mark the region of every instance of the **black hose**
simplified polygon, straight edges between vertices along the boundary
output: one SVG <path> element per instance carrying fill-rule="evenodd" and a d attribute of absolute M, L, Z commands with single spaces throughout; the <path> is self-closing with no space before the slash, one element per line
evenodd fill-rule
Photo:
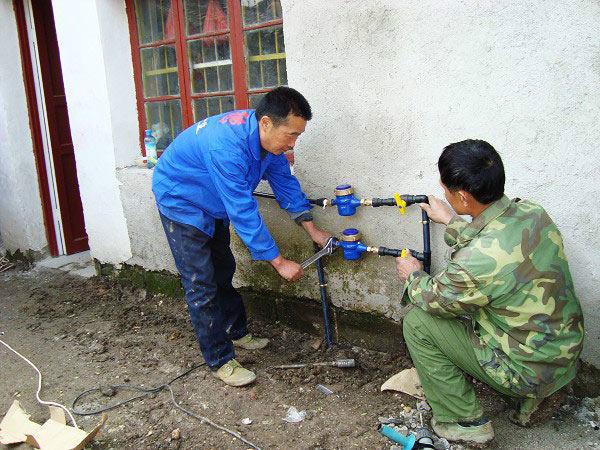
<path fill-rule="evenodd" d="M 319 283 L 320 293 L 323 311 L 324 331 L 325 338 L 328 348 L 331 348 L 333 345 L 333 340 L 331 336 L 329 314 L 328 308 L 327 289 L 327 285 L 321 259 L 319 259 L 315 262 Z M 315 242 L 314 245 L 315 251 L 322 250 Z"/>

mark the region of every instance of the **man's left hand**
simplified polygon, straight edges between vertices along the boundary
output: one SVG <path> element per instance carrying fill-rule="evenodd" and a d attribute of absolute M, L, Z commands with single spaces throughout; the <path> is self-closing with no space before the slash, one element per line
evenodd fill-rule
<path fill-rule="evenodd" d="M 408 255 L 404 257 L 396 257 L 396 270 L 402 283 L 406 282 L 406 281 L 410 274 L 414 272 L 419 270 L 423 270 L 422 263 L 411 255 Z"/>
<path fill-rule="evenodd" d="M 316 227 L 312 221 L 306 221 L 302 222 L 302 226 L 310 236 L 312 240 L 316 243 L 322 248 L 324 247 L 328 240 L 332 235 L 329 233 Z"/>

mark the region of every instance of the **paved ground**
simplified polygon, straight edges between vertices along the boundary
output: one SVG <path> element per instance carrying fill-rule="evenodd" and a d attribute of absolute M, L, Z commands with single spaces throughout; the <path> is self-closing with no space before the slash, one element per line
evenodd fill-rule
<path fill-rule="evenodd" d="M 156 296 L 122 285 L 115 285 L 104 279 L 80 277 L 67 271 L 38 266 L 25 272 L 16 268 L 0 273 L 0 331 L 5 333 L 1 338 L 35 362 L 44 375 L 42 397 L 69 405 L 81 391 L 102 385 L 104 393 L 85 400 L 84 406 L 91 408 L 123 399 L 129 394 L 114 394 L 105 386 L 122 383 L 154 386 L 174 377 L 200 361 L 183 300 Z M 375 431 L 379 416 L 399 416 L 404 405 L 415 405 L 413 398 L 400 394 L 381 393 L 378 388 L 384 380 L 411 364 L 405 354 L 389 355 L 341 345 L 333 351 L 312 348 L 315 338 L 274 324 L 254 323 L 252 328 L 272 338 L 272 346 L 258 353 L 240 352 L 239 359 L 258 373 L 257 383 L 250 387 L 239 389 L 223 386 L 202 367 L 173 384 L 175 395 L 185 407 L 239 433 L 262 448 L 339 449 L 354 448 L 377 449 L 390 448 L 390 442 Z M 187 449 L 215 448 L 244 449 L 249 446 L 218 430 L 189 417 L 172 407 L 167 393 L 160 393 L 109 412 L 109 419 L 92 447 L 98 449 L 182 448 Z M 532 429 L 517 428 L 507 421 L 504 404 L 496 395 L 478 386 L 487 413 L 493 420 L 497 435 L 493 449 L 577 449 L 600 448 L 600 432 L 590 426 L 589 420 L 598 418 L 591 400 L 586 403 L 592 410 L 582 413 L 581 401 L 573 398 L 558 417 L 543 426 Z M 36 376 L 29 366 L 0 345 L 0 417 L 4 414 L 14 399 L 18 399 L 34 420 L 43 422 L 48 412 L 35 401 Z M 330 360 L 341 357 L 356 358 L 357 369 L 317 368 L 282 371 L 271 368 L 277 364 Z M 301 423 L 291 424 L 282 420 L 290 406 L 306 411 L 308 416 Z M 49 261 L 56 266 L 85 273 L 87 261 Z M 82 427 L 89 430 L 98 420 L 97 415 L 78 418 Z M 327 397 L 315 389 L 316 383 L 328 386 L 335 393 Z M 253 420 L 249 426 L 241 422 L 246 418 Z"/>

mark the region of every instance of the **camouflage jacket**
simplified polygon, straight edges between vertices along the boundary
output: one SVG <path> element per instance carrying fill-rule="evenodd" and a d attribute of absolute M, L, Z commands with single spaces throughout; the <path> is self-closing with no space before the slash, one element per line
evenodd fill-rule
<path fill-rule="evenodd" d="M 445 231 L 445 241 L 451 248 L 451 257 L 446 269 L 433 277 L 421 271 L 413 272 L 405 282 L 403 298 L 435 316 L 466 319 L 478 360 L 487 373 L 496 381 L 519 395 L 530 397 L 544 397 L 569 382 L 575 375 L 576 361 L 582 349 L 583 337 L 583 319 L 579 302 L 575 294 L 560 232 L 543 208 L 529 201 L 512 201 L 505 196 L 492 204 L 470 223 L 459 217 L 452 219 Z"/>

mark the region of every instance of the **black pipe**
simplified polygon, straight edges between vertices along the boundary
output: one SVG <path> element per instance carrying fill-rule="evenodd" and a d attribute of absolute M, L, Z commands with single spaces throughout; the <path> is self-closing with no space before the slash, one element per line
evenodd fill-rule
<path fill-rule="evenodd" d="M 378 256 L 387 256 L 400 257 L 403 249 L 395 249 L 383 247 L 378 247 Z M 412 256 L 418 260 L 424 262 L 426 256 L 422 253 L 412 249 L 408 249 Z"/>
<path fill-rule="evenodd" d="M 422 216 L 423 238 L 423 252 L 424 256 L 423 265 L 424 271 L 429 274 L 430 273 L 431 261 L 430 235 L 430 221 L 427 212 L 424 210 L 422 210 Z"/>
<path fill-rule="evenodd" d="M 323 206 L 325 201 L 329 201 L 328 200 L 327 198 L 321 198 L 317 199 L 308 199 L 309 203 L 315 205 L 319 206 Z M 272 194 L 260 192 L 254 192 L 253 195 L 258 197 L 272 199 L 276 199 L 276 197 Z"/>
<path fill-rule="evenodd" d="M 319 283 L 320 293 L 322 305 L 323 312 L 324 330 L 325 340 L 329 349 L 333 346 L 333 341 L 331 336 L 330 327 L 329 314 L 328 310 L 327 289 L 327 285 L 321 259 L 319 259 L 315 262 Z M 314 247 L 315 251 L 319 251 L 321 248 L 314 242 Z"/>
<path fill-rule="evenodd" d="M 405 201 L 407 206 L 417 203 L 428 203 L 428 197 L 425 195 L 401 195 L 400 197 Z M 372 198 L 372 207 L 389 206 L 397 206 L 396 198 Z"/>

